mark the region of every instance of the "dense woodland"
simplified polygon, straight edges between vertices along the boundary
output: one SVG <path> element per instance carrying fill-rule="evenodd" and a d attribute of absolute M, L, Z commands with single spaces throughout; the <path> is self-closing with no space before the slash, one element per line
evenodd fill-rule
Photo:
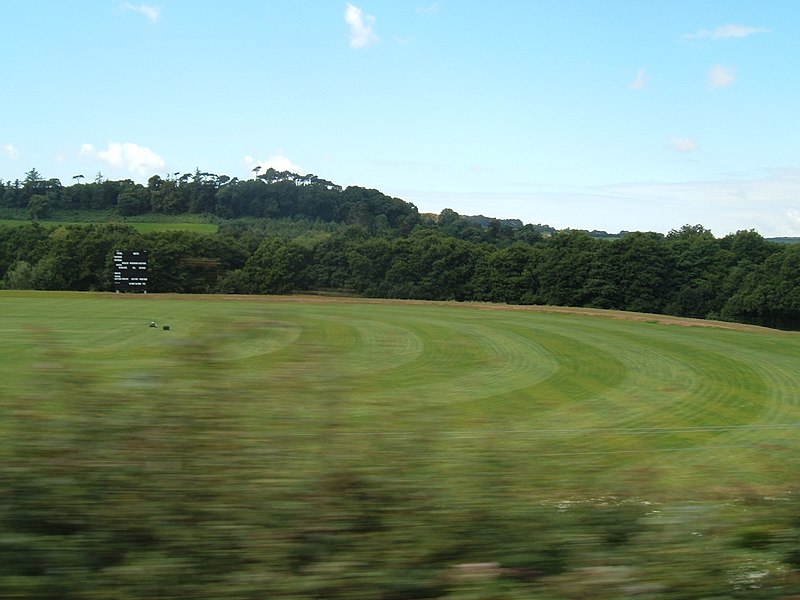
<path fill-rule="evenodd" d="M 373 297 L 581 306 L 738 321 L 784 328 L 800 328 L 800 244 L 780 244 L 766 240 L 755 231 L 741 231 L 718 239 L 701 225 L 685 225 L 666 234 L 630 231 L 614 239 L 579 230 L 556 231 L 549 226 L 462 216 L 447 208 L 438 215 L 422 215 L 412 204 L 371 189 L 340 186 L 310 174 L 303 176 L 271 169 L 246 181 L 202 172 L 151 177 L 145 187 L 130 180 L 110 181 L 99 175 L 87 184 L 81 175 L 70 185 L 44 178 L 33 168 L 22 181 L 0 182 L 0 211 L 31 219 L 26 225 L 0 226 L 0 279 L 6 289 L 113 290 L 112 259 L 114 249 L 137 249 L 149 251 L 150 292 L 274 294 L 313 291 L 337 291 Z M 139 233 L 124 219 L 189 215 L 221 223 L 216 234 L 199 234 L 186 231 Z M 36 222 L 57 215 L 91 213 L 110 216 L 112 223 L 46 227 Z"/>

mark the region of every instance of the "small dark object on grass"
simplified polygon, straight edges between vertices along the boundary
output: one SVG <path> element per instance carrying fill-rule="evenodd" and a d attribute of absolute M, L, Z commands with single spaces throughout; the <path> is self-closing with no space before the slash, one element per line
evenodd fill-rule
<path fill-rule="evenodd" d="M 158 326 L 157 325 L 156 321 L 151 321 L 149 326 L 154 328 Z"/>
<path fill-rule="evenodd" d="M 164 325 L 163 328 L 163 330 L 170 330 L 170 326 L 168 325 Z"/>

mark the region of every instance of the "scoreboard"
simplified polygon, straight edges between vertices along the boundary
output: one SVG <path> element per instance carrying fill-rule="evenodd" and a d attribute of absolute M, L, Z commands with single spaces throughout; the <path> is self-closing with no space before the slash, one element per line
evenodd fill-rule
<path fill-rule="evenodd" d="M 116 292 L 138 292 L 147 293 L 148 272 L 147 257 L 147 251 L 120 251 L 118 250 L 114 252 L 114 283 Z"/>

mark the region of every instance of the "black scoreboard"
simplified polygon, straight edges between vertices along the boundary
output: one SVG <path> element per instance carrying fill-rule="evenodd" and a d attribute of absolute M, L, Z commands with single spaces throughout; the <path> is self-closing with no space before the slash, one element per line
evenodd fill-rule
<path fill-rule="evenodd" d="M 116 292 L 138 292 L 147 293 L 147 288 L 148 276 L 147 251 L 114 251 L 114 283 Z"/>

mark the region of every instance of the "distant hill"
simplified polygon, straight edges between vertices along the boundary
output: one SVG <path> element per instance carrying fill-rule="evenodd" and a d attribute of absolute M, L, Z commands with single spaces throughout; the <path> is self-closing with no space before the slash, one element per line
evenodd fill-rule
<path fill-rule="evenodd" d="M 505 227 L 509 227 L 513 229 L 521 229 L 527 226 L 519 219 L 502 219 L 480 215 L 459 215 L 463 220 L 469 222 L 474 223 L 482 227 L 487 228 L 493 223 L 497 223 Z M 545 224 L 528 224 L 529 227 L 541 234 L 548 235 L 552 235 L 558 231 L 554 228 Z"/>
<path fill-rule="evenodd" d="M 518 219 L 499 219 L 482 215 L 463 215 L 464 219 L 478 224 L 487 228 L 491 222 L 495 221 L 505 226 L 508 226 L 514 228 L 522 228 L 524 225 L 522 221 Z"/>
<path fill-rule="evenodd" d="M 793 244 L 800 243 L 800 237 L 775 237 L 773 238 L 767 238 L 766 237 L 767 241 L 779 243 L 789 244 Z"/>

